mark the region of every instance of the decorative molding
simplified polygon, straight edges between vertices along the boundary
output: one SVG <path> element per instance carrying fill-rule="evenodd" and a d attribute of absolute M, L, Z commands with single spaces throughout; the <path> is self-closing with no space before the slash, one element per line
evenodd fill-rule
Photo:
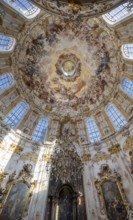
<path fill-rule="evenodd" d="M 114 145 L 109 148 L 108 147 L 108 151 L 112 154 L 110 155 L 115 154 L 119 152 L 120 152 L 121 149 L 119 144 L 116 144 Z"/>
<path fill-rule="evenodd" d="M 38 155 L 34 153 L 35 154 L 29 153 L 24 153 L 26 154 L 22 154 L 21 157 L 22 160 L 27 161 L 28 160 L 29 161 L 33 161 L 31 162 L 36 163 L 38 158 Z"/>
<path fill-rule="evenodd" d="M 43 154 L 42 156 L 42 160 L 47 161 L 51 161 L 52 155 L 53 154 Z"/>
<path fill-rule="evenodd" d="M 11 144 L 9 148 L 9 150 L 15 153 L 20 154 L 21 154 L 21 153 L 23 150 L 23 148 L 15 144 Z"/>
<path fill-rule="evenodd" d="M 83 156 L 81 158 L 83 162 L 90 161 L 91 159 L 91 155 L 89 153 L 85 153 L 81 155 Z"/>
<path fill-rule="evenodd" d="M 8 174 L 7 172 L 0 170 L 0 181 L 1 183 Z"/>
<path fill-rule="evenodd" d="M 102 160 L 108 160 L 110 157 L 110 155 L 105 153 L 106 152 L 99 152 L 101 153 L 97 153 L 92 159 L 92 161 L 93 161 L 97 163 Z"/>

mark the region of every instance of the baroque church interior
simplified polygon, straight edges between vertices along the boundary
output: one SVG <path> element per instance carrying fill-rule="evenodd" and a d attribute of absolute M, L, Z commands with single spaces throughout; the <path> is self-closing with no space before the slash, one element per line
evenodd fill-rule
<path fill-rule="evenodd" d="M 0 0 L 0 220 L 133 220 L 133 214 L 133 83 L 133 1 L 115 0 L 7 0 Z"/>

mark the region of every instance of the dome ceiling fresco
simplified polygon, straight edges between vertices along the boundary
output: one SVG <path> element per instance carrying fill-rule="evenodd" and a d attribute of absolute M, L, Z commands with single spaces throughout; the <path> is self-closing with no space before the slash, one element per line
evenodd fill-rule
<path fill-rule="evenodd" d="M 43 8 L 47 11 L 56 14 L 60 14 L 58 15 L 71 19 L 69 18 L 74 19 L 86 17 L 90 17 L 99 15 L 104 12 L 107 11 L 125 1 L 121 0 L 107 0 L 109 1 L 103 0 L 33 0 L 36 4 Z"/>
<path fill-rule="evenodd" d="M 120 43 L 113 30 L 111 30 L 99 19 L 85 19 L 81 22 L 71 22 L 65 19 L 56 18 L 42 16 L 38 25 L 34 20 L 30 25 L 30 29 L 28 24 L 18 38 L 19 45 L 16 47 L 12 61 L 13 69 L 15 76 L 19 83 L 19 89 L 23 90 L 26 99 L 28 99 L 41 109 L 57 114 L 71 113 L 74 114 L 82 114 L 96 108 L 105 101 L 109 100 L 114 93 L 119 81 L 119 73 L 121 72 L 123 64 L 120 52 Z"/>

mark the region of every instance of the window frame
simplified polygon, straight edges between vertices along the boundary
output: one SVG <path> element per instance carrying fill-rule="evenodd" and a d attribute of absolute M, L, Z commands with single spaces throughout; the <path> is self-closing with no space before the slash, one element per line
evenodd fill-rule
<path fill-rule="evenodd" d="M 12 44 L 10 48 L 8 49 L 6 49 L 0 50 L 0 53 L 11 53 L 13 51 L 16 44 L 16 39 L 13 37 L 7 34 L 1 33 L 0 31 L 0 35 L 8 37 L 12 39 Z"/>
<path fill-rule="evenodd" d="M 4 117 L 3 122 L 12 129 L 16 130 L 17 128 L 20 124 L 24 118 L 27 113 L 29 109 L 29 105 L 28 104 L 25 100 L 23 100 L 19 101 L 5 116 Z M 19 121 L 18 122 L 18 123 L 13 126 L 10 125 L 10 123 L 6 123 L 5 121 L 6 117 L 8 117 L 13 110 L 17 107 L 17 105 L 21 104 L 19 103 L 24 103 L 26 107 L 26 110 L 24 114 L 23 112 L 23 115 Z"/>
<path fill-rule="evenodd" d="M 111 123 L 116 131 L 119 131 L 120 130 L 127 125 L 127 120 L 121 112 L 116 106 L 115 104 L 111 103 L 110 103 L 105 107 L 105 111 Z M 112 115 L 114 114 L 110 113 L 112 114 L 111 117 L 108 113 L 108 110 L 106 110 L 110 107 L 108 106 L 113 106 L 120 115 L 122 117 L 118 117 L 118 115 L 116 120 L 116 118 L 112 119 Z M 121 126 L 120 124 L 116 125 L 117 124 L 113 123 L 119 120 L 123 121 L 121 120 L 125 121 L 122 123 L 125 123 Z M 115 114 L 116 116 L 116 113 Z"/>
<path fill-rule="evenodd" d="M 130 11 L 132 12 L 126 13 L 128 14 L 122 17 L 116 21 L 112 21 L 106 17 L 106 14 L 108 14 L 114 10 L 115 10 L 120 7 L 127 3 L 130 3 L 128 2 L 124 2 L 124 3 L 119 5 L 113 9 L 103 15 L 102 16 L 102 17 L 108 25 L 113 26 L 114 26 L 128 19 L 132 16 L 133 12 L 133 10 Z M 114 16 L 117 16 L 118 12 L 117 14 Z M 113 15 L 112 16 L 113 18 Z"/>
<path fill-rule="evenodd" d="M 133 60 L 133 50 L 132 52 L 132 56 L 130 57 L 129 55 L 129 57 L 126 55 L 124 47 L 127 45 L 130 45 L 131 44 L 133 49 L 133 43 L 130 42 L 130 43 L 126 43 L 121 46 L 122 55 L 124 59 L 129 60 Z"/>
<path fill-rule="evenodd" d="M 101 134 L 98 126 L 94 117 L 92 116 L 93 117 L 89 117 L 85 119 L 85 122 L 87 131 L 87 135 L 91 144 L 99 143 L 101 140 Z M 91 126 L 90 127 L 90 131 L 91 131 L 89 134 L 88 127 L 89 129 L 88 121 L 92 121 L 91 120 L 93 121 Z M 96 139 L 95 141 L 94 135 L 95 133 L 97 141 Z M 95 123 L 95 127 L 94 125 Z M 95 129 L 96 127 L 96 131 Z"/>
<path fill-rule="evenodd" d="M 41 115 L 38 120 L 36 125 L 32 134 L 32 140 L 38 143 L 44 143 L 45 139 L 49 124 L 49 119 L 50 121 L 49 117 L 47 117 L 43 115 Z M 42 128 L 46 130 L 43 135 L 43 141 L 42 139 L 38 139 L 39 136 L 34 134 L 38 132 L 37 131 L 40 129 L 38 129 L 40 121 L 42 120 L 40 119 L 43 119 L 47 121 L 47 126 L 44 126 L 44 128 Z M 41 132 L 39 131 L 39 134 L 40 132 L 42 137 L 42 130 Z"/>
<path fill-rule="evenodd" d="M 26 0 L 35 7 L 32 8 L 36 8 L 36 11 L 34 13 L 27 15 L 25 14 L 28 12 L 24 13 L 22 9 L 14 6 L 14 3 L 10 3 L 10 0 L 2 0 L 4 5 L 5 5 L 12 10 L 17 13 L 19 13 L 19 15 L 26 19 L 33 19 L 34 18 L 40 13 L 41 9 L 29 0 Z"/>
<path fill-rule="evenodd" d="M 121 90 L 126 94 L 133 99 L 133 91 L 132 93 L 132 94 L 131 94 L 122 87 L 122 81 L 127 80 L 131 81 L 133 85 L 133 80 L 132 80 L 127 77 L 122 77 L 121 79 L 120 86 Z M 132 86 L 131 85 L 131 87 L 132 87 Z"/>
<path fill-rule="evenodd" d="M 11 84 L 7 87 L 1 90 L 0 88 L 0 94 L 1 94 L 12 87 L 15 83 L 14 77 L 13 77 L 12 73 L 8 72 L 3 72 L 5 73 L 0 74 L 0 77 L 7 74 L 11 76 L 12 80 Z"/>

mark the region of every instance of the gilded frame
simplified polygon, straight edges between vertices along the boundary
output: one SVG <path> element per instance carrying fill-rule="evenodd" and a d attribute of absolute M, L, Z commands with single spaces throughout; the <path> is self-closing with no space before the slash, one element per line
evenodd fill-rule
<path fill-rule="evenodd" d="M 34 182 L 30 184 L 26 181 L 24 180 L 19 180 L 17 181 L 9 182 L 7 185 L 6 189 L 3 194 L 4 194 L 1 205 L 0 210 L 0 216 L 2 212 L 5 204 L 6 204 L 8 197 L 11 191 L 12 187 L 18 183 L 22 183 L 26 184 L 28 188 L 28 192 L 26 198 L 26 199 L 22 212 L 22 217 L 24 217 L 26 212 L 27 212 L 31 197 L 35 186 L 35 182 Z"/>
<path fill-rule="evenodd" d="M 107 210 L 104 197 L 102 189 L 102 185 L 106 182 L 108 181 L 111 182 L 115 183 L 119 191 L 122 201 L 127 213 L 128 213 L 129 207 L 129 205 L 126 200 L 123 187 L 122 184 L 121 178 L 119 174 L 116 171 L 112 176 L 111 171 L 108 166 L 109 165 L 105 165 L 104 167 L 103 165 L 103 169 L 101 173 L 99 173 L 99 174 L 101 178 L 100 180 L 96 179 L 95 182 L 96 187 L 98 191 L 98 195 L 100 200 L 100 202 L 102 205 L 102 210 L 105 210 L 106 215 L 108 216 Z M 104 169 L 105 167 L 105 171 Z"/>

